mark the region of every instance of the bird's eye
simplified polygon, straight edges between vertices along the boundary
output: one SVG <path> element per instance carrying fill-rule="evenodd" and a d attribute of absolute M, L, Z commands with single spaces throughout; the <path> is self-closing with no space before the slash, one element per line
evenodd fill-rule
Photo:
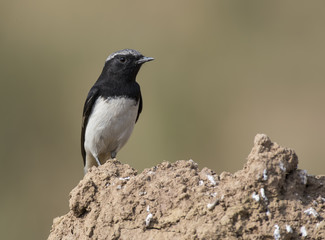
<path fill-rule="evenodd" d="M 119 61 L 123 63 L 126 62 L 126 58 L 122 56 L 120 58 L 119 56 Z"/>

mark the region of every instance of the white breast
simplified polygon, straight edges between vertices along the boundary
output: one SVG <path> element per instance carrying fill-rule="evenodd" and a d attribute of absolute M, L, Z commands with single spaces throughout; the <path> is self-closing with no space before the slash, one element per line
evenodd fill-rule
<path fill-rule="evenodd" d="M 124 98 L 110 98 L 106 99 L 99 97 L 96 101 L 88 122 L 85 133 L 85 141 L 84 145 L 87 153 L 91 153 L 94 157 L 98 157 L 101 162 L 105 161 L 110 157 L 112 152 L 117 153 L 123 146 L 126 143 L 130 136 L 134 127 L 138 111 L 139 104 L 135 100 Z"/>

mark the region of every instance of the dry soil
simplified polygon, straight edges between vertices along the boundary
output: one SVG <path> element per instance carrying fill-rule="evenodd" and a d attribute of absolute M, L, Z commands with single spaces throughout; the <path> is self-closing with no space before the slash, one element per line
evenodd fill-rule
<path fill-rule="evenodd" d="M 253 148 L 243 169 L 233 174 L 224 172 L 219 175 L 207 167 L 200 170 L 194 161 L 178 161 L 174 163 L 164 162 L 139 174 L 131 166 L 112 159 L 100 167 L 93 167 L 70 193 L 69 212 L 65 215 L 54 219 L 52 229 L 48 239 L 204 239 L 325 239 L 325 187 L 325 176 L 309 176 L 306 171 L 298 169 L 298 158 L 294 151 L 288 148 L 284 148 L 273 142 L 265 134 L 258 134 L 255 138 Z"/>

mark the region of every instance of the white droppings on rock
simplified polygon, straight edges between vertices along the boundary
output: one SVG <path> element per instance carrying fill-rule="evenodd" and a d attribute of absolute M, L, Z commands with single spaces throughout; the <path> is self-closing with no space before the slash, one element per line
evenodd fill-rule
<path fill-rule="evenodd" d="M 215 206 L 219 203 L 219 199 L 217 199 L 213 202 L 208 204 L 207 205 L 208 210 L 213 210 Z"/>
<path fill-rule="evenodd" d="M 147 218 L 146 216 L 145 223 L 145 224 L 147 228 L 150 224 L 152 217 L 153 219 L 153 215 L 154 214 L 150 213 L 150 206 L 148 205 L 146 210 L 148 213 Z"/>
<path fill-rule="evenodd" d="M 263 180 L 266 181 L 267 181 L 268 177 L 267 173 L 267 169 L 264 169 L 263 174 Z"/>
<path fill-rule="evenodd" d="M 129 175 L 128 177 L 123 177 L 125 178 L 121 177 L 120 176 L 119 180 L 126 181 L 130 179 Z"/>
<path fill-rule="evenodd" d="M 286 225 L 286 231 L 289 233 L 293 233 L 293 231 L 290 225 Z"/>
<path fill-rule="evenodd" d="M 255 192 L 253 192 L 252 197 L 255 201 L 259 202 L 260 198 L 258 194 Z"/>
<path fill-rule="evenodd" d="M 260 189 L 261 197 L 265 200 L 263 201 L 268 201 L 268 198 L 266 197 L 264 188 L 262 188 Z"/>
<path fill-rule="evenodd" d="M 308 215 L 313 215 L 314 217 L 318 217 L 319 215 L 316 210 L 311 207 L 311 208 L 308 209 L 303 212 Z"/>
<path fill-rule="evenodd" d="M 210 181 L 212 185 L 216 185 L 216 182 L 213 176 L 211 175 L 207 175 L 208 180 Z"/>
<path fill-rule="evenodd" d="M 204 181 L 202 180 L 199 181 L 199 186 L 200 186 L 204 185 Z"/>
<path fill-rule="evenodd" d="M 280 169 L 284 172 L 286 171 L 286 167 L 284 166 L 283 162 L 280 161 L 279 164 Z"/>
<path fill-rule="evenodd" d="M 145 224 L 147 228 L 149 226 L 151 221 L 153 217 L 153 214 L 149 213 L 146 218 L 145 220 Z"/>
<path fill-rule="evenodd" d="M 280 229 L 278 225 L 279 224 L 275 224 L 274 228 L 275 227 L 274 233 L 273 236 L 274 234 L 274 239 L 277 240 L 279 240 L 281 237 L 280 233 Z"/>
<path fill-rule="evenodd" d="M 300 228 L 300 232 L 302 235 L 302 237 L 306 237 L 307 236 L 307 232 L 305 226 L 303 226 Z"/>

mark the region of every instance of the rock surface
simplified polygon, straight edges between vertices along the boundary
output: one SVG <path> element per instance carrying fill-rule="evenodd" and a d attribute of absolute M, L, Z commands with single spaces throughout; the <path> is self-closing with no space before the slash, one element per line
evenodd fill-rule
<path fill-rule="evenodd" d="M 310 176 L 303 170 L 297 169 L 298 159 L 294 151 L 280 146 L 272 141 L 264 134 L 258 134 L 255 138 L 253 148 L 243 169 L 233 174 L 224 172 L 219 175 L 207 168 L 200 170 L 194 161 L 178 161 L 174 163 L 164 162 L 150 169 L 145 169 L 140 175 L 128 165 L 112 160 L 97 168 L 93 167 L 70 193 L 70 211 L 65 215 L 54 219 L 52 229 L 48 239 L 207 239 L 325 239 L 325 176 Z"/>

